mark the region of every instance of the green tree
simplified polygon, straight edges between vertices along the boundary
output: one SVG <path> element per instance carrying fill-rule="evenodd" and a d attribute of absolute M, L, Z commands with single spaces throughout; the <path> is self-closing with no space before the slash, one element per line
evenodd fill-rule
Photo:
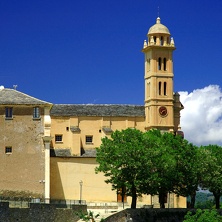
<path fill-rule="evenodd" d="M 175 136 L 170 133 L 162 133 L 158 130 L 150 130 L 144 133 L 135 129 L 128 129 L 120 131 L 116 131 L 112 134 L 110 139 L 106 137 L 102 139 L 102 144 L 97 150 L 97 161 L 100 165 L 96 168 L 96 172 L 103 172 L 107 178 L 105 182 L 112 184 L 112 188 L 116 190 L 124 187 L 127 195 L 132 197 L 131 209 L 136 207 L 137 197 L 143 194 L 159 195 L 159 201 L 161 209 L 165 207 L 167 193 L 172 192 L 185 196 L 190 195 L 196 192 L 198 183 L 197 182 L 196 167 L 195 163 L 196 159 L 196 147 L 184 140 L 179 136 Z"/>
<path fill-rule="evenodd" d="M 179 136 L 177 136 L 174 140 L 174 144 L 171 145 L 174 147 L 174 153 L 177 165 L 176 168 L 175 179 L 175 183 L 174 192 L 179 195 L 182 196 L 189 196 L 191 197 L 191 201 L 189 206 L 190 208 L 194 208 L 195 202 L 196 191 L 198 191 L 198 187 L 200 179 L 199 163 L 198 148 L 191 143 L 190 144 L 187 140 L 183 139 Z"/>
<path fill-rule="evenodd" d="M 149 184 L 150 172 L 149 170 L 151 162 L 148 160 L 149 156 L 149 150 L 144 148 L 144 135 L 141 131 L 134 129 L 129 128 L 125 130 L 113 132 L 110 139 L 106 137 L 102 139 L 102 143 L 100 147 L 101 148 L 97 148 L 97 157 L 96 159 L 99 165 L 96 169 L 96 173 L 103 172 L 106 178 L 105 183 L 111 183 L 114 190 L 120 189 L 124 187 L 127 195 L 132 197 L 131 208 L 136 208 L 137 197 L 144 193 L 144 185 L 145 183 Z"/>
<path fill-rule="evenodd" d="M 161 208 L 165 208 L 165 204 L 167 195 L 167 193 L 174 191 L 174 187 L 176 167 L 176 162 L 174 154 L 174 150 L 172 145 L 174 141 L 174 135 L 170 133 L 162 133 L 158 130 L 150 130 L 144 134 L 145 136 L 145 145 L 146 149 L 150 150 L 149 155 L 149 161 L 151 162 L 150 167 L 150 177 L 148 181 L 149 185 L 148 183 L 149 190 L 145 193 L 155 195 L 153 194 L 159 195 L 159 202 Z"/>
<path fill-rule="evenodd" d="M 194 214 L 191 213 L 193 212 L 189 212 L 185 215 L 185 219 L 184 222 L 218 222 L 222 221 L 222 217 L 220 216 L 216 210 L 205 210 L 197 209 L 196 213 Z"/>
<path fill-rule="evenodd" d="M 162 133 L 157 130 L 151 130 L 146 133 L 148 140 L 147 140 L 152 148 L 151 156 L 152 154 L 152 165 L 153 167 L 150 181 L 152 181 L 152 185 L 149 186 L 153 188 L 152 194 L 158 194 L 159 196 L 160 207 L 164 208 L 166 193 L 171 192 L 175 193 L 181 196 L 191 196 L 191 205 L 190 207 L 194 208 L 196 191 L 198 190 L 198 186 L 200 179 L 199 163 L 198 148 L 191 143 L 184 139 L 180 135 L 176 136 L 171 133 Z"/>
<path fill-rule="evenodd" d="M 218 210 L 220 207 L 220 198 L 222 194 L 222 147 L 221 147 L 217 145 L 209 145 L 207 146 L 202 146 L 200 147 L 201 163 L 201 176 L 202 174 L 201 180 L 201 184 L 202 188 L 209 189 L 209 191 L 213 193 L 215 199 L 216 207 Z"/>

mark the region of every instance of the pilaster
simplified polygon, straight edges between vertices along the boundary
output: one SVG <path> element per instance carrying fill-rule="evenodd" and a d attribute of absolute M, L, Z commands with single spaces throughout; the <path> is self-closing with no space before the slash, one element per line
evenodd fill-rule
<path fill-rule="evenodd" d="M 50 145 L 52 138 L 51 136 L 45 136 L 43 137 L 45 156 L 45 193 L 44 195 L 45 199 L 45 203 L 50 203 Z"/>

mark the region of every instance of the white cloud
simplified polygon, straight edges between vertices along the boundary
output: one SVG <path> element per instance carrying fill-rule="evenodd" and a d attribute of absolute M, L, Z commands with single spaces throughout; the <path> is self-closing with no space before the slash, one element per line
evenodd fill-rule
<path fill-rule="evenodd" d="M 218 85 L 210 85 L 202 89 L 197 89 L 190 93 L 186 92 L 179 92 L 181 101 L 184 106 L 184 110 L 181 111 L 181 123 L 182 131 L 184 131 L 185 137 L 188 141 L 194 144 L 198 145 L 202 145 L 215 144 L 222 145 L 222 91 Z"/>

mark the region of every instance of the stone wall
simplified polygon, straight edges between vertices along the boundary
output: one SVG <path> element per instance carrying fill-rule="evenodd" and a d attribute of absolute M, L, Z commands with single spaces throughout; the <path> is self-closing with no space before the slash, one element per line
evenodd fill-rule
<path fill-rule="evenodd" d="M 128 221 L 139 222 L 182 222 L 184 218 L 185 215 L 189 209 L 148 209 L 143 208 L 139 209 L 127 209 L 115 214 L 110 216 L 105 219 L 105 222 L 124 222 Z M 132 218 L 132 220 L 129 219 Z"/>
<path fill-rule="evenodd" d="M 33 106 L 13 106 L 13 118 L 5 119 L 5 107 L 0 105 L 0 138 L 1 136 L 0 145 L 0 160 L 1 164 L 0 173 L 1 177 L 0 184 L 0 190 L 7 190 L 19 192 L 25 192 L 29 191 L 30 193 L 37 194 L 37 196 L 32 196 L 32 198 L 37 198 L 44 195 L 44 185 L 43 180 L 45 180 L 45 154 L 43 141 L 42 137 L 44 136 L 44 124 L 43 117 L 38 119 L 34 119 L 32 114 L 33 110 Z M 11 152 L 6 152 L 4 147 L 11 147 Z M 43 107 L 40 112 L 43 116 Z"/>
<path fill-rule="evenodd" d="M 9 208 L 9 203 L 7 202 L 0 202 L 0 221 L 9 222 L 33 222 L 37 221 L 42 222 L 74 222 L 78 221 L 79 217 L 75 214 L 78 212 L 87 212 L 87 206 L 85 205 L 72 205 L 72 209 L 58 208 L 56 208 L 56 206 L 52 204 L 42 204 L 30 203 L 30 208 Z"/>
<path fill-rule="evenodd" d="M 156 222 L 183 222 L 184 218 L 184 217 L 187 213 L 189 211 L 195 212 L 196 210 L 195 209 L 179 208 L 169 209 L 171 208 L 165 209 L 149 209 L 141 208 L 139 209 L 126 209 L 110 216 L 105 219 L 105 222 Z M 221 216 L 222 214 L 222 209 L 219 209 L 218 212 Z"/>

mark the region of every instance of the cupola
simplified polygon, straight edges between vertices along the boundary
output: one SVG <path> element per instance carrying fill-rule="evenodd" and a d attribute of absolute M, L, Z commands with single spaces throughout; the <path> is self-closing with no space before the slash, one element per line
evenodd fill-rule
<path fill-rule="evenodd" d="M 156 24 L 150 27 L 150 28 L 147 34 L 148 38 L 148 43 L 144 42 L 144 48 L 151 45 L 162 46 L 174 46 L 174 42 L 172 38 L 170 40 L 170 34 L 169 30 L 165 25 L 161 24 L 161 19 L 158 17 L 156 20 Z"/>
<path fill-rule="evenodd" d="M 165 26 L 166 25 L 161 24 L 161 19 L 158 17 L 156 20 L 156 24 L 151 27 L 150 28 L 147 35 L 150 36 L 148 35 L 161 34 L 166 34 L 170 35 L 169 29 Z"/>

